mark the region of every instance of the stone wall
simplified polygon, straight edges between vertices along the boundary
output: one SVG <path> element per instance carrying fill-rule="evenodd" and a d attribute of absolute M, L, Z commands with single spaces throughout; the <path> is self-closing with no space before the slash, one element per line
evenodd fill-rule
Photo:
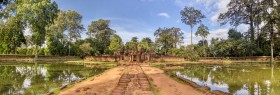
<path fill-rule="evenodd" d="M 0 61 L 34 61 L 35 56 L 33 55 L 0 55 Z M 81 60 L 81 58 L 76 56 L 38 56 L 38 61 L 70 61 L 77 60 Z"/>
<path fill-rule="evenodd" d="M 151 60 L 151 62 L 180 62 L 185 61 L 184 58 L 171 56 L 164 56 L 160 57 L 153 57 Z M 93 61 L 109 62 L 113 62 L 117 61 L 117 58 L 114 56 L 87 56 L 84 58 L 84 60 Z M 124 59 L 124 61 L 129 61 L 129 57 L 127 56 L 125 56 Z M 143 61 L 148 61 L 146 60 L 148 59 L 143 57 L 145 56 L 143 56 L 141 57 Z M 147 59 L 145 60 L 143 59 Z"/>
<path fill-rule="evenodd" d="M 182 57 L 168 56 L 162 56 L 160 57 L 154 57 L 152 58 L 152 62 L 182 62 L 186 60 Z"/>
<path fill-rule="evenodd" d="M 87 56 L 83 59 L 89 61 L 94 61 L 107 62 L 115 62 L 116 61 L 116 57 L 114 56 Z"/>
<path fill-rule="evenodd" d="M 270 56 L 251 56 L 247 57 L 201 57 L 200 60 L 238 60 L 236 61 L 241 60 L 246 60 L 261 61 L 270 61 Z M 277 61 L 280 61 L 280 57 L 278 56 L 273 58 L 275 59 L 273 60 Z"/>

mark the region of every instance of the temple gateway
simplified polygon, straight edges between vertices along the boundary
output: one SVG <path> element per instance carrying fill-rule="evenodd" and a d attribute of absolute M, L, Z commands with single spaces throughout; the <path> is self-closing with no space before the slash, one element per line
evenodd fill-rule
<path fill-rule="evenodd" d="M 140 63 L 147 62 L 151 61 L 153 50 L 151 49 L 147 49 L 145 52 L 145 50 L 142 46 L 138 51 L 138 47 L 137 44 L 134 44 L 133 48 L 131 49 L 130 50 L 127 46 L 125 49 L 121 49 L 121 48 L 117 50 L 117 61 L 120 62 L 138 62 Z"/>

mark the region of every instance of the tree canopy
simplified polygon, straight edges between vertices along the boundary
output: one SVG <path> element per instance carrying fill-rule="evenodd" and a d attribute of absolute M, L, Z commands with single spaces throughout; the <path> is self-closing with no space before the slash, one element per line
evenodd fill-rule
<path fill-rule="evenodd" d="M 195 25 L 201 22 L 201 18 L 202 19 L 206 17 L 201 13 L 201 11 L 196 9 L 192 7 L 185 7 L 182 11 L 181 9 L 180 15 L 181 13 L 181 21 L 185 24 L 190 26 L 191 30 L 191 44 L 193 43 L 192 40 L 192 30 Z"/>

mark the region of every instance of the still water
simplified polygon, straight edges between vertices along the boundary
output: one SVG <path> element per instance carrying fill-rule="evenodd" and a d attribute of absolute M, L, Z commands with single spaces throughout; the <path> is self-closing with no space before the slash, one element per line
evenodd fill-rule
<path fill-rule="evenodd" d="M 193 65 L 185 66 L 184 69 L 171 71 L 175 73 L 180 76 L 193 81 L 200 85 L 205 86 L 207 86 L 211 88 L 211 90 L 218 90 L 231 93 L 231 94 L 238 95 L 280 95 L 280 65 L 274 64 L 276 65 L 262 64 L 242 64 L 244 65 L 238 64 L 240 65 L 206 65 L 208 66 L 202 65 Z"/>
<path fill-rule="evenodd" d="M 11 63 L 5 64 L 1 63 L 0 66 L 0 94 L 2 95 L 6 95 L 10 94 L 15 95 L 41 95 L 51 91 L 53 91 L 64 85 L 66 85 L 80 79 L 89 77 L 103 72 L 106 69 L 101 69 L 84 67 L 83 65 L 74 65 L 61 63 L 45 64 L 34 64 L 36 63 L 28 64 L 15 64 Z"/>

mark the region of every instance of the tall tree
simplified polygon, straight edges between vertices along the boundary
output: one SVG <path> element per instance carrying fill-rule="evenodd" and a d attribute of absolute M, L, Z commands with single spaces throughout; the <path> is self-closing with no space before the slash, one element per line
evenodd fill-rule
<path fill-rule="evenodd" d="M 109 25 L 110 21 L 108 20 L 106 20 L 100 19 L 96 21 L 92 21 L 90 25 L 88 26 L 88 30 L 87 34 L 91 37 L 92 37 L 98 41 L 98 48 L 100 53 L 103 54 L 104 54 L 105 50 L 109 48 L 108 47 L 110 44 L 110 39 L 113 34 L 115 34 L 115 31 L 109 27 Z"/>
<path fill-rule="evenodd" d="M 191 29 L 191 44 L 193 43 L 192 40 L 192 33 L 193 27 L 197 24 L 201 22 L 201 18 L 202 19 L 206 17 L 200 12 L 202 11 L 195 9 L 192 7 L 185 7 L 182 11 L 181 9 L 180 15 L 181 13 L 181 21 L 187 25 L 189 25 Z"/>
<path fill-rule="evenodd" d="M 250 37 L 251 41 L 254 41 L 255 37 L 254 36 L 255 34 L 254 29 L 254 23 L 258 20 L 253 18 L 257 18 L 258 14 L 260 13 L 258 8 L 258 4 L 257 4 L 259 0 L 231 0 L 227 6 L 228 7 L 228 11 L 225 13 L 221 13 L 218 18 L 218 21 L 221 22 L 221 25 L 224 25 L 229 22 L 231 26 L 237 26 L 241 24 L 249 24 L 250 26 Z"/>
<path fill-rule="evenodd" d="M 67 39 L 68 45 L 68 54 L 70 57 L 71 53 L 71 46 L 73 41 L 76 41 L 82 36 L 80 35 L 84 28 L 81 22 L 82 18 L 82 17 L 78 12 L 71 10 L 67 10 L 69 11 L 61 11 L 58 13 L 58 17 L 55 19 L 54 24 L 53 24 L 47 29 L 49 30 L 51 35 L 53 36 L 57 36 L 61 41 L 62 43 L 63 39 Z M 63 36 L 65 34 L 68 36 Z M 68 38 L 65 38 L 66 37 Z"/>
<path fill-rule="evenodd" d="M 271 62 L 273 62 L 274 58 L 273 59 L 274 53 L 274 45 L 275 35 L 274 30 L 275 32 L 275 25 L 277 29 L 278 27 L 279 29 L 279 23 L 280 18 L 279 14 L 280 14 L 279 8 L 280 10 L 278 3 L 274 4 L 275 0 L 265 0 L 261 3 L 263 4 L 262 8 L 263 6 L 262 12 L 263 10 L 263 16 L 265 24 L 262 28 L 264 28 L 261 30 L 267 31 L 265 32 L 270 33 L 270 49 Z M 279 33 L 279 30 L 278 31 Z"/>
<path fill-rule="evenodd" d="M 7 20 L 6 25 L 7 23 L 7 25 L 6 29 L 7 27 L 6 37 L 7 35 L 9 39 L 7 39 L 9 40 L 4 42 L 10 42 L 8 43 L 13 52 L 15 53 L 13 54 L 17 54 L 17 47 L 18 47 L 22 46 L 20 45 L 27 42 L 26 41 L 24 35 L 23 36 L 24 28 L 25 24 L 21 21 L 21 18 L 17 17 L 13 17 L 15 16 L 11 17 Z"/>
<path fill-rule="evenodd" d="M 204 54 L 205 52 L 205 42 L 208 35 L 210 34 L 209 31 L 208 27 L 203 24 L 201 24 L 198 28 L 196 33 L 194 34 L 197 36 L 201 36 L 202 38 L 203 45 L 204 49 Z"/>
<path fill-rule="evenodd" d="M 45 41 L 46 27 L 53 22 L 54 18 L 56 18 L 57 10 L 57 5 L 55 2 L 51 2 L 51 0 L 16 0 L 15 2 L 11 2 L 6 8 L 8 9 L 4 11 L 11 16 L 15 15 L 16 17 L 20 17 L 24 22 L 28 24 L 30 29 L 32 32 L 32 42 L 35 44 L 36 48 L 36 54 L 35 59 L 39 58 L 38 57 L 38 46 L 41 46 L 44 42 Z"/>

